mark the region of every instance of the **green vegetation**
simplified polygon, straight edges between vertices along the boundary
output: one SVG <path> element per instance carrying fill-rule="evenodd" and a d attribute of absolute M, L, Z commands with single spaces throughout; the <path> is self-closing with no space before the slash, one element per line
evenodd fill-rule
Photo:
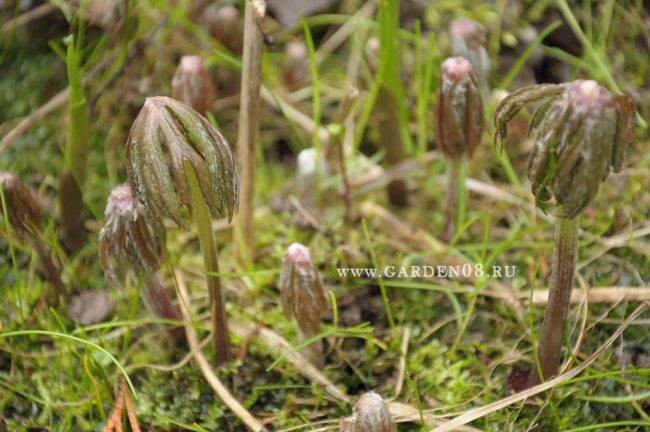
<path fill-rule="evenodd" d="M 470 410 L 498 401 L 512 393 L 517 379 L 536 367 L 535 351 L 545 306 L 537 294 L 549 287 L 553 245 L 553 206 L 538 207 L 525 171 L 534 140 L 525 130 L 536 108 L 525 109 L 510 122 L 510 143 L 500 152 L 494 150 L 492 118 L 501 89 L 513 90 L 538 81 L 596 80 L 612 92 L 629 93 L 636 104 L 635 144 L 629 147 L 621 173 L 611 173 L 580 217 L 574 295 L 592 289 L 592 301 L 570 304 L 562 359 L 569 369 L 590 362 L 582 373 L 560 380 L 550 391 L 479 416 L 466 426 L 483 431 L 650 431 L 650 312 L 645 311 L 600 355 L 590 358 L 650 294 L 650 144 L 649 17 L 643 1 L 487 1 L 449 0 L 427 2 L 344 0 L 282 26 L 277 9 L 261 24 L 266 40 L 263 63 L 255 237 L 256 258 L 243 268 L 232 252 L 232 226 L 224 219 L 210 221 L 209 209 L 194 215 L 203 235 L 182 230 L 167 220 L 167 263 L 160 271 L 161 280 L 178 307 L 178 284 L 185 283 L 190 293 L 188 306 L 204 352 L 220 381 L 246 409 L 271 431 L 335 430 L 360 396 L 372 389 L 388 402 L 400 431 L 429 431 Z M 21 242 L 5 217 L 0 215 L 0 431 L 102 431 L 110 418 L 122 379 L 127 379 L 141 430 L 246 431 L 236 414 L 220 399 L 192 359 L 189 348 L 170 339 L 164 325 L 182 323 L 153 317 L 143 308 L 139 283 L 125 283 L 122 293 L 111 286 L 98 260 L 98 237 L 106 201 L 112 187 L 127 181 L 125 146 L 131 126 L 147 97 L 171 95 L 171 81 L 181 55 L 200 55 L 217 90 L 217 100 L 207 114 L 232 146 L 237 142 L 241 52 L 228 52 L 202 2 L 186 0 L 99 1 L 51 2 L 39 17 L 12 0 L 0 4 L 0 171 L 10 171 L 37 193 L 43 208 L 42 237 L 73 296 L 85 290 L 106 291 L 117 303 L 106 321 L 82 326 L 69 319 L 66 305 L 44 294 L 51 289 L 39 266 L 37 253 Z M 492 100 L 485 100 L 486 131 L 465 169 L 467 192 L 462 222 L 449 244 L 443 244 L 446 160 L 438 150 L 433 113 L 443 60 L 450 55 L 449 22 L 465 16 L 482 24 L 491 65 Z M 278 284 L 283 253 L 294 241 L 307 246 L 323 280 L 331 308 L 317 335 L 302 340 L 297 323 L 282 314 Z M 61 245 L 59 176 L 68 169 L 80 181 L 87 238 L 74 253 Z M 207 279 L 220 278 L 234 359 L 219 368 L 212 340 Z M 331 144 L 344 151 L 344 169 L 316 170 L 316 182 L 296 178 L 295 157 L 301 149 L 316 147 L 317 164 L 326 159 Z M 382 118 L 377 111 L 382 87 L 389 89 L 402 156 L 390 161 L 382 144 Z M 283 85 L 285 43 L 291 40 L 307 41 L 302 81 L 290 90 Z M 323 376 L 337 387 L 333 390 L 309 374 L 293 354 L 316 340 L 322 341 L 325 354 Z M 406 206 L 392 206 L 383 189 L 394 179 L 400 181 L 410 197 Z M 208 232 L 215 238 L 220 265 L 206 273 L 201 249 L 210 247 Z M 340 269 L 387 267 L 395 271 L 394 277 L 342 274 Z M 424 267 L 455 266 L 460 274 L 434 278 Z M 191 169 L 191 192 L 198 197 L 206 180 Z M 347 216 L 342 170 L 349 179 L 351 211 Z M 359 90 L 350 107 L 342 108 L 351 86 Z M 367 44 L 372 37 L 381 41 L 380 51 L 373 53 Z M 620 298 L 623 288 L 636 291 Z M 409 274 L 397 276 L 402 265 Z M 514 277 L 504 275 L 512 265 Z"/>

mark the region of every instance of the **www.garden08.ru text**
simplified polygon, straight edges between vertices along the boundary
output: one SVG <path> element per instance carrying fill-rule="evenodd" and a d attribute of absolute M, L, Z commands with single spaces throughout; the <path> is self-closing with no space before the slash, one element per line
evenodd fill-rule
<path fill-rule="evenodd" d="M 372 268 L 336 268 L 339 277 L 346 278 L 350 277 L 359 278 L 363 277 L 371 279 L 382 278 L 428 278 L 432 277 L 445 278 L 468 278 L 472 277 L 479 278 L 513 278 L 516 273 L 517 266 L 507 266 L 495 265 L 487 267 L 480 264 L 466 264 L 459 266 L 387 266 L 382 269 Z"/>

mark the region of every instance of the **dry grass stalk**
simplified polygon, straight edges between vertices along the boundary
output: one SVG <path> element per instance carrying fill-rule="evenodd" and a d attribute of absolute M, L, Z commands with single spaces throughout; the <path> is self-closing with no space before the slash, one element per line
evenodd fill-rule
<path fill-rule="evenodd" d="M 575 377 L 592 365 L 603 352 L 610 347 L 629 325 L 645 311 L 650 307 L 650 302 L 644 302 L 635 309 L 632 313 L 617 329 L 607 340 L 606 342 L 593 353 L 580 365 L 540 384 L 521 392 L 484 406 L 466 411 L 452 420 L 442 425 L 431 430 L 430 432 L 448 432 L 458 430 L 458 428 L 477 419 L 546 391 L 562 383 Z"/>
<path fill-rule="evenodd" d="M 252 260 L 254 256 L 254 218 L 257 151 L 257 144 L 259 133 L 259 124 L 262 56 L 264 47 L 264 41 L 261 27 L 261 23 L 265 15 L 266 5 L 265 0 L 247 0 L 244 22 L 244 45 L 242 65 L 242 76 L 238 138 L 237 146 L 238 150 L 239 171 L 241 180 L 241 190 L 239 216 L 239 222 L 234 231 L 235 254 L 241 260 Z"/>

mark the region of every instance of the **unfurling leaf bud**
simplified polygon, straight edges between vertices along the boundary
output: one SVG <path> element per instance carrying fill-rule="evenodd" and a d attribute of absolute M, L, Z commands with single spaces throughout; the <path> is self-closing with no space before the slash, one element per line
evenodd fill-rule
<path fill-rule="evenodd" d="M 453 57 L 444 61 L 441 68 L 441 83 L 436 105 L 437 140 L 441 152 L 451 159 L 458 159 L 467 154 L 470 158 L 480 142 L 484 127 L 483 103 L 477 80 L 469 61 L 461 57 Z"/>
<path fill-rule="evenodd" d="M 214 102 L 216 95 L 215 89 L 200 57 L 196 56 L 182 56 L 172 81 L 172 97 L 195 109 L 201 115 L 205 116 Z"/>
<path fill-rule="evenodd" d="M 181 210 L 184 205 L 191 211 L 192 207 L 189 185 L 184 166 L 186 160 L 194 171 L 199 182 L 201 193 L 213 217 L 227 215 L 229 222 L 238 208 L 239 185 L 235 162 L 229 145 L 224 136 L 202 116 L 194 110 L 180 102 L 168 97 L 152 97 L 147 99 L 144 105 L 133 124 L 126 144 L 127 170 L 129 181 L 138 198 L 150 212 L 160 216 L 165 215 L 174 221 L 178 226 L 187 229 L 188 225 Z"/>
<path fill-rule="evenodd" d="M 353 415 L 341 421 L 340 426 L 341 432 L 396 432 L 396 427 L 391 417 L 387 407 L 381 396 L 374 392 L 368 392 L 361 396 L 361 397 L 355 406 Z"/>
<path fill-rule="evenodd" d="M 0 183 L 6 206 L 6 212 L 5 216 L 16 233 L 20 236 L 37 233 L 40 229 L 41 223 L 41 208 L 36 198 L 31 189 L 22 183 L 16 176 L 9 172 L 0 172 Z M 0 204 L 0 212 L 4 211 Z"/>
<path fill-rule="evenodd" d="M 622 167 L 625 150 L 634 139 L 635 113 L 634 103 L 629 96 L 613 94 L 594 81 L 579 80 L 559 85 L 528 86 L 512 93 L 500 103 L 494 114 L 495 141 L 500 138 L 506 143 L 507 137 L 507 124 L 525 104 L 534 101 L 540 102 L 530 120 L 529 131 L 536 130 L 536 142 L 528 161 L 528 176 L 531 182 L 533 194 L 541 201 L 549 200 L 552 195 L 561 207 L 558 216 L 565 218 L 574 218 L 594 199 L 600 185 L 607 177 L 610 170 L 619 171 Z"/>
<path fill-rule="evenodd" d="M 283 258 L 283 264 L 280 279 L 281 302 L 284 314 L 289 318 L 294 317 L 298 323 L 300 329 L 306 336 L 313 336 L 320 333 L 320 321 L 328 306 L 327 297 L 316 267 L 312 259 L 308 248 L 298 243 L 293 243 L 286 251 Z"/>
<path fill-rule="evenodd" d="M 472 66 L 473 71 L 477 77 L 480 89 L 483 97 L 487 97 L 489 90 L 488 81 L 490 70 L 490 59 L 485 47 L 485 34 L 484 30 L 480 24 L 468 18 L 463 18 L 452 21 L 449 30 L 452 57 L 462 57 L 468 60 Z"/>
<path fill-rule="evenodd" d="M 120 286 L 116 276 L 122 277 L 130 270 L 148 275 L 154 274 L 158 270 L 164 252 L 165 236 L 165 231 L 161 220 L 154 215 L 147 212 L 141 204 L 136 201 L 128 184 L 121 184 L 112 190 L 108 199 L 105 214 L 106 221 L 104 227 L 100 230 L 99 242 L 100 259 L 105 272 L 114 286 Z"/>

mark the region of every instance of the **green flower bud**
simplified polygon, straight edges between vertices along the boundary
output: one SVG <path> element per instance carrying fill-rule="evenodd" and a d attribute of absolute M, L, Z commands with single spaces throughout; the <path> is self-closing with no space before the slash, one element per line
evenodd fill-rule
<path fill-rule="evenodd" d="M 226 216 L 231 220 L 238 206 L 239 185 L 235 162 L 229 144 L 223 135 L 196 111 L 180 102 L 167 97 L 152 97 L 147 100 L 133 124 L 126 144 L 127 170 L 129 181 L 138 198 L 142 201 L 148 211 L 160 216 L 165 215 L 174 221 L 179 227 L 190 229 L 181 210 L 184 205 L 192 212 L 190 189 L 184 166 L 184 160 L 190 164 L 198 178 L 202 195 L 213 217 Z"/>

